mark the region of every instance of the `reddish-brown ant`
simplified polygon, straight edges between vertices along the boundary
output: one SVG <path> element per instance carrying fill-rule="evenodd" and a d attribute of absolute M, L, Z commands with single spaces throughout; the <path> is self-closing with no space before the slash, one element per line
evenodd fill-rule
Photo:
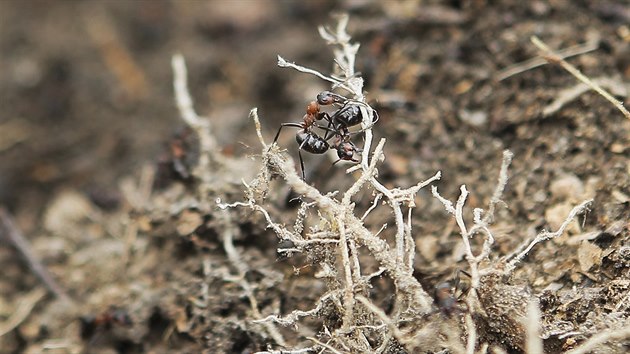
<path fill-rule="evenodd" d="M 338 130 L 333 127 L 331 129 L 332 118 L 325 112 L 320 112 L 320 108 L 318 102 L 312 101 L 307 107 L 302 123 L 282 123 L 273 141 L 275 144 L 283 127 L 296 127 L 302 129 L 296 133 L 296 140 L 299 146 L 298 151 L 300 162 L 302 178 L 305 179 L 304 165 L 301 153 L 302 150 L 315 154 L 323 154 L 330 149 L 335 149 L 339 158 L 336 162 L 343 160 L 359 162 L 353 159 L 354 153 L 360 151 L 349 139 L 348 129 Z M 313 131 L 314 126 L 326 131 L 325 137 L 322 137 Z M 318 125 L 317 121 L 326 119 L 329 123 L 328 127 Z M 337 137 L 333 143 L 327 142 L 333 137 Z M 329 131 L 332 135 L 328 136 Z"/>

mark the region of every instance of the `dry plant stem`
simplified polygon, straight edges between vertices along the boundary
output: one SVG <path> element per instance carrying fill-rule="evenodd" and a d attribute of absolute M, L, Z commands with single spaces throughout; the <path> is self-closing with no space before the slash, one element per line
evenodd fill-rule
<path fill-rule="evenodd" d="M 630 113 L 623 105 L 623 103 L 614 98 L 612 95 L 595 83 L 579 71 L 579 70 L 556 54 L 542 41 L 537 36 L 532 36 L 531 39 L 532 43 L 546 54 L 550 63 L 558 63 L 563 68 L 579 80 L 591 87 L 595 91 L 601 95 L 615 106 L 619 110 L 623 113 L 626 118 L 630 119 Z"/>
<path fill-rule="evenodd" d="M 356 299 L 379 318 L 388 328 L 391 333 L 398 342 L 404 345 L 407 341 L 404 335 L 392 320 L 388 317 L 386 313 L 375 305 L 367 298 L 359 295 Z"/>
<path fill-rule="evenodd" d="M 448 212 L 454 215 L 456 222 L 460 229 L 460 234 L 464 247 L 465 255 L 470 267 L 472 289 L 479 288 L 480 276 L 478 269 L 478 264 L 487 256 L 487 252 L 483 251 L 478 257 L 473 254 L 469 239 L 473 234 L 467 230 L 463 216 L 463 209 L 468 193 L 468 192 L 464 184 L 460 188 L 460 195 L 455 207 L 453 207 L 452 203 L 441 196 L 438 192 L 436 187 L 432 185 L 432 192 L 435 198 L 439 200 L 445 207 Z M 492 238 L 491 234 L 487 234 L 490 241 Z"/>
<path fill-rule="evenodd" d="M 474 354 L 475 352 L 476 341 L 477 337 L 476 328 L 474 322 L 470 313 L 465 314 L 465 323 L 467 331 L 467 337 L 466 354 Z"/>
<path fill-rule="evenodd" d="M 331 346 L 318 340 L 318 339 L 311 337 L 307 337 L 308 340 L 312 341 L 318 345 L 328 350 L 332 353 L 337 354 L 343 354 Z"/>
<path fill-rule="evenodd" d="M 537 301 L 530 300 L 528 304 L 527 313 L 527 318 L 525 323 L 527 336 L 525 345 L 527 354 L 543 354 L 543 342 L 540 336 L 540 326 L 541 316 Z"/>
<path fill-rule="evenodd" d="M 200 153 L 199 160 L 193 171 L 194 175 L 201 180 L 200 187 L 201 195 L 205 195 L 212 181 L 212 176 L 213 170 L 210 165 L 212 160 L 222 162 L 221 155 L 216 153 L 217 142 L 211 132 L 211 127 L 208 118 L 198 116 L 194 109 L 192 99 L 188 90 L 187 81 L 187 68 L 182 54 L 175 54 L 172 59 L 172 66 L 174 77 L 173 85 L 174 85 L 175 100 L 181 116 L 185 123 L 198 135 L 200 146 Z"/>
<path fill-rule="evenodd" d="M 591 90 L 590 86 L 581 82 L 579 82 L 572 86 L 558 91 L 557 96 L 554 100 L 545 106 L 542 111 L 543 117 L 548 117 L 554 114 L 563 108 L 568 103 L 576 99 L 583 94 Z M 594 83 L 610 90 L 614 94 L 618 96 L 627 96 L 628 92 L 621 80 L 604 76 L 591 79 Z"/>
<path fill-rule="evenodd" d="M 504 69 L 497 73 L 496 78 L 497 81 L 502 81 L 511 77 L 544 65 L 548 63 L 548 61 L 540 57 L 537 57 L 512 65 Z M 561 50 L 557 52 L 558 57 L 563 59 L 587 53 L 596 50 L 598 47 L 598 41 L 591 41 L 583 44 L 577 45 Z"/>
<path fill-rule="evenodd" d="M 21 254 L 29 268 L 40 280 L 51 293 L 58 299 L 71 304 L 71 300 L 67 294 L 54 279 L 49 272 L 32 251 L 32 249 L 28 241 L 14 224 L 13 219 L 5 208 L 0 205 L 0 236 L 4 236 L 7 242 L 11 244 Z"/>
<path fill-rule="evenodd" d="M 577 215 L 584 212 L 592 201 L 592 200 L 583 201 L 579 206 L 574 207 L 557 231 L 553 232 L 545 231 L 540 232 L 523 250 L 524 245 L 520 247 L 512 254 L 507 256 L 504 260 L 511 259 L 503 271 L 503 275 L 510 275 L 515 268 L 530 251 L 537 244 L 544 241 L 561 236 L 569 225 Z"/>
<path fill-rule="evenodd" d="M 341 254 L 344 271 L 345 284 L 344 295 L 344 304 L 345 310 L 343 315 L 343 319 L 341 329 L 342 332 L 348 332 L 349 326 L 353 323 L 354 309 L 354 290 L 355 284 L 350 262 L 349 255 L 348 239 L 346 235 L 346 230 L 344 220 L 344 216 L 340 215 L 338 219 L 337 226 L 339 229 L 340 240 L 339 245 L 339 250 Z M 356 255 L 356 247 L 354 251 Z"/>
<path fill-rule="evenodd" d="M 605 331 L 593 336 L 585 342 L 580 346 L 570 351 L 566 352 L 566 354 L 584 354 L 588 353 L 602 344 L 614 340 L 619 340 L 626 339 L 630 338 L 630 325 L 627 325 L 623 328 L 615 330 L 611 330 Z"/>
<path fill-rule="evenodd" d="M 489 205 L 488 210 L 482 222 L 487 225 L 494 221 L 494 214 L 496 209 L 496 205 L 501 202 L 501 197 L 507 184 L 508 180 L 508 170 L 513 158 L 513 153 L 506 149 L 503 153 L 503 157 L 502 164 L 500 170 L 496 188 L 491 198 Z"/>
<path fill-rule="evenodd" d="M 348 91 L 352 90 L 347 86 L 338 80 L 331 77 L 326 76 L 315 70 L 304 67 L 288 61 L 282 57 L 278 55 L 277 58 L 277 66 L 285 68 L 291 68 L 301 72 L 309 74 L 314 75 L 326 81 L 332 82 L 334 86 L 341 87 Z"/>
<path fill-rule="evenodd" d="M 231 264 L 238 271 L 238 283 L 243 289 L 249 301 L 253 313 L 253 317 L 260 320 L 262 316 L 258 308 L 258 304 L 253 292 L 252 286 L 246 281 L 245 276 L 250 267 L 240 258 L 240 256 L 233 244 L 233 239 L 234 229 L 232 221 L 227 211 L 223 211 L 225 220 L 224 221 L 225 228 L 222 236 L 224 249 Z M 278 345 L 285 346 L 286 342 L 275 326 L 269 322 L 261 322 L 266 331 L 270 336 Z"/>
<path fill-rule="evenodd" d="M 297 310 L 292 311 L 289 315 L 282 317 L 271 315 L 264 318 L 253 321 L 254 323 L 273 322 L 277 323 L 283 326 L 294 326 L 299 319 L 303 317 L 312 316 L 316 315 L 323 307 L 327 301 L 333 297 L 337 296 L 338 291 L 333 291 L 328 293 L 320 298 L 316 307 L 312 309 L 307 311 Z"/>
<path fill-rule="evenodd" d="M 387 243 L 383 240 L 374 236 L 352 212 L 345 209 L 338 201 L 323 195 L 315 188 L 305 183 L 296 173 L 292 163 L 274 149 L 262 151 L 270 165 L 275 166 L 280 174 L 294 191 L 315 202 L 319 209 L 327 212 L 331 215 L 343 216 L 346 230 L 350 230 L 357 241 L 367 247 L 370 252 L 381 266 L 387 270 L 400 292 L 411 298 L 415 310 L 422 313 L 427 313 L 431 311 L 432 299 L 422 288 L 418 281 L 408 272 L 400 268 L 396 262 L 396 256 L 392 254 Z M 253 114 L 254 122 L 258 121 L 258 116 Z M 259 121 L 256 126 L 260 126 Z"/>
<path fill-rule="evenodd" d="M 29 293 L 25 296 L 21 298 L 13 314 L 4 322 L 0 324 L 0 337 L 10 332 L 21 324 L 28 316 L 37 303 L 46 295 L 46 290 L 42 288 L 36 288 Z"/>
<path fill-rule="evenodd" d="M 318 28 L 320 34 L 328 43 L 340 47 L 334 51 L 336 64 L 341 68 L 344 76 L 343 80 L 327 76 L 308 68 L 288 62 L 284 58 L 278 57 L 278 65 L 282 67 L 289 67 L 299 71 L 311 74 L 333 83 L 333 87 L 340 87 L 350 92 L 356 102 L 361 103 L 360 109 L 364 117 L 369 117 L 361 123 L 365 136 L 362 158 L 360 165 L 364 174 L 370 175 L 369 181 L 376 190 L 386 196 L 389 204 L 394 213 L 396 226 L 396 261 L 402 266 L 407 265 L 405 270 L 411 274 L 412 268 L 409 264 L 409 260 L 413 260 L 415 252 L 415 247 L 409 249 L 404 246 L 409 243 L 405 234 L 405 225 L 402 211 L 398 202 L 391 191 L 381 184 L 374 176 L 367 173 L 370 165 L 369 155 L 373 138 L 371 127 L 374 120 L 374 112 L 365 102 L 365 98 L 363 94 L 363 78 L 357 77 L 354 68 L 355 58 L 360 44 L 350 42 L 351 36 L 345 31 L 349 19 L 347 15 L 341 15 L 334 31 L 322 27 Z"/>

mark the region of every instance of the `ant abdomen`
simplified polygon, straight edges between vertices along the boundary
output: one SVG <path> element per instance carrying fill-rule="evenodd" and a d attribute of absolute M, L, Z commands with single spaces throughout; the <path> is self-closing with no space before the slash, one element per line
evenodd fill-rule
<path fill-rule="evenodd" d="M 346 105 L 337 112 L 333 117 L 337 129 L 345 128 L 355 126 L 361 123 L 363 119 L 363 116 L 359 105 Z"/>

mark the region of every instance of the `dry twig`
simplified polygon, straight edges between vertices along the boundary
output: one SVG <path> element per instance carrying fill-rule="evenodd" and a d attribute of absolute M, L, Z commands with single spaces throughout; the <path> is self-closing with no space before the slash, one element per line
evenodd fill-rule
<path fill-rule="evenodd" d="M 511 254 L 504 258 L 504 262 L 510 260 L 507 264 L 502 272 L 503 275 L 507 275 L 511 274 L 518 264 L 531 250 L 538 243 L 561 236 L 569 225 L 577 215 L 582 213 L 587 210 L 588 205 L 593 201 L 591 200 L 583 201 L 579 206 L 574 207 L 560 227 L 554 232 L 544 230 L 538 234 L 536 236 L 531 242 L 525 243 L 519 247 Z"/>
<path fill-rule="evenodd" d="M 0 337 L 10 332 L 21 324 L 28 316 L 39 301 L 46 295 L 46 291 L 41 288 L 36 288 L 28 294 L 22 298 L 21 298 L 15 311 L 6 321 L 0 324 Z"/>
<path fill-rule="evenodd" d="M 543 354 L 543 342 L 540 336 L 540 331 L 541 315 L 538 303 L 534 300 L 530 300 L 528 304 L 527 313 L 527 317 L 525 325 L 527 331 L 526 344 L 526 354 Z"/>
<path fill-rule="evenodd" d="M 574 66 L 570 64 L 561 57 L 556 54 L 542 41 L 537 36 L 532 36 L 531 41 L 537 47 L 547 55 L 546 60 L 551 63 L 556 63 L 570 73 L 579 80 L 586 84 L 610 102 L 630 120 L 630 112 L 624 107 L 622 102 L 617 100 L 609 93 L 583 74 Z"/>
<path fill-rule="evenodd" d="M 495 80 L 502 81 L 506 79 L 549 63 L 546 59 L 540 57 L 536 57 L 531 59 L 512 65 L 498 72 L 495 77 Z M 577 45 L 561 50 L 557 52 L 558 57 L 563 59 L 587 53 L 596 50 L 598 47 L 598 41 L 590 41 L 583 44 Z"/>
<path fill-rule="evenodd" d="M 625 327 L 610 331 L 604 331 L 590 338 L 585 342 L 578 347 L 566 353 L 567 354 L 584 354 L 588 353 L 599 346 L 605 343 L 613 340 L 617 340 L 626 339 L 630 338 L 630 324 L 626 324 Z"/>
<path fill-rule="evenodd" d="M 195 168 L 195 175 L 200 179 L 199 190 L 200 203 L 205 204 L 208 198 L 208 191 L 212 182 L 210 165 L 212 161 L 223 161 L 216 150 L 216 142 L 214 137 L 211 133 L 209 121 L 205 118 L 198 116 L 194 109 L 192 100 L 187 85 L 187 73 L 184 57 L 178 54 L 172 57 L 172 66 L 174 74 L 174 84 L 175 98 L 182 118 L 196 133 L 200 141 L 200 159 Z M 239 253 L 233 245 L 234 229 L 234 224 L 228 212 L 224 210 L 221 223 L 224 227 L 222 238 L 224 249 L 231 264 L 236 270 L 238 275 L 234 277 L 245 293 L 250 303 L 254 318 L 260 320 L 262 316 L 259 310 L 257 301 L 254 295 L 253 288 L 245 278 L 249 266 L 241 258 Z M 278 344 L 283 346 L 287 343 L 272 322 L 260 322 L 270 337 Z"/>
<path fill-rule="evenodd" d="M 54 279 L 49 272 L 32 251 L 30 244 L 27 240 L 14 224 L 12 219 L 8 212 L 5 208 L 0 206 L 0 231 L 4 231 L 0 235 L 4 235 L 7 241 L 16 248 L 18 252 L 22 255 L 29 268 L 55 297 L 67 303 L 71 303 L 71 300 L 67 294 Z"/>

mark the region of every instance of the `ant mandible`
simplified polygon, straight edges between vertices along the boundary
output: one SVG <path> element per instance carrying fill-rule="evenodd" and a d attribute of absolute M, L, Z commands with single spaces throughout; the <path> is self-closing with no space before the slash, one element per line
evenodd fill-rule
<path fill-rule="evenodd" d="M 275 136 L 273 143 L 276 143 L 281 131 L 283 127 L 296 127 L 302 129 L 296 133 L 296 140 L 299 146 L 298 151 L 302 175 L 302 179 L 305 180 L 304 164 L 301 152 L 303 150 L 315 154 L 323 154 L 330 149 L 335 149 L 339 158 L 335 163 L 343 160 L 359 162 L 353 158 L 355 152 L 360 152 L 360 149 L 355 146 L 349 139 L 349 134 L 347 134 L 347 130 L 341 131 L 334 128 L 333 121 L 327 112 L 320 112 L 320 107 L 317 101 L 311 101 L 307 107 L 302 123 L 282 123 Z M 313 131 L 313 126 L 326 131 L 325 137 L 322 137 Z M 329 122 L 329 127 L 320 126 L 316 122 L 323 119 Z M 334 136 L 338 138 L 331 144 L 327 142 Z M 329 138 L 328 133 L 332 133 Z"/>

